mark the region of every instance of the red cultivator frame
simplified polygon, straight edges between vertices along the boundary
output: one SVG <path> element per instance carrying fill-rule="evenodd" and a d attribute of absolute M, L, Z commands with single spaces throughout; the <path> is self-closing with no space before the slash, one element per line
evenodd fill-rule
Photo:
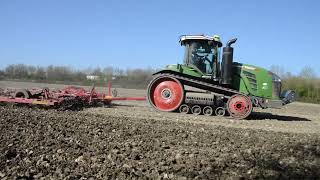
<path fill-rule="evenodd" d="M 30 89 L 32 90 L 22 89 L 17 91 L 13 94 L 9 96 L 0 96 L 0 102 L 8 103 L 25 104 L 47 106 L 51 106 L 63 110 L 68 110 L 66 109 L 75 110 L 79 110 L 83 108 L 83 107 L 100 106 L 106 105 L 110 106 L 112 101 L 123 101 L 129 100 L 140 101 L 144 101 L 147 99 L 144 97 L 113 97 L 111 94 L 111 86 L 108 82 L 108 94 L 103 93 L 99 93 L 95 90 L 95 86 L 93 85 L 90 91 L 86 91 L 84 88 L 72 86 L 69 86 L 63 89 L 55 91 L 50 91 L 49 88 L 37 89 Z"/>

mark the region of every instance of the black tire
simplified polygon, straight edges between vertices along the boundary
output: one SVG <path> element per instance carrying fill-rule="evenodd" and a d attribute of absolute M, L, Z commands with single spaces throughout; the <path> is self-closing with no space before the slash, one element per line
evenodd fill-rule
<path fill-rule="evenodd" d="M 111 92 L 113 97 L 117 97 L 118 96 L 118 92 L 117 89 L 113 89 Z"/>
<path fill-rule="evenodd" d="M 29 91 L 25 89 L 21 89 L 21 90 L 16 91 L 15 96 L 17 98 L 24 98 L 29 99 L 31 97 L 31 93 Z"/>

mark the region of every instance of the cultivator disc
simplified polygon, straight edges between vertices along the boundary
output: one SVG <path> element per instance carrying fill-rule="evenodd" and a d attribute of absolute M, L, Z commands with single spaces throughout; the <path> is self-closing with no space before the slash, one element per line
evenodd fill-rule
<path fill-rule="evenodd" d="M 252 103 L 250 99 L 247 96 L 243 95 L 237 94 L 232 96 L 231 96 L 227 103 L 227 109 L 230 115 L 231 116 L 237 119 L 243 119 L 247 117 L 251 114 L 252 110 Z"/>
<path fill-rule="evenodd" d="M 151 105 L 156 109 L 160 111 L 173 111 L 177 110 L 183 101 L 184 99 L 184 89 L 180 82 L 177 79 L 169 77 L 162 77 L 160 76 L 151 81 L 148 87 L 148 99 Z"/>

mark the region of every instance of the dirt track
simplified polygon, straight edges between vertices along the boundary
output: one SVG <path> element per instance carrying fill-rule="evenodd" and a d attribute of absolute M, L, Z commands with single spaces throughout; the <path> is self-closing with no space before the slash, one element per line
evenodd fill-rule
<path fill-rule="evenodd" d="M 21 107 L 0 106 L 0 178 L 10 179 L 20 177 L 37 179 L 41 177 L 59 179 L 63 178 L 72 179 L 101 179 L 117 177 L 121 179 L 148 177 L 155 178 L 169 178 L 173 179 L 196 178 L 205 179 L 219 177 L 225 178 L 230 177 L 259 178 L 311 178 L 320 177 L 320 126 L 319 105 L 295 103 L 281 110 L 269 110 L 257 112 L 251 116 L 251 120 L 238 121 L 226 118 L 186 115 L 171 113 L 159 113 L 148 107 L 146 103 L 136 102 L 123 103 L 115 101 L 118 105 L 111 108 L 92 108 L 79 112 L 61 112 L 54 110 L 33 109 Z M 121 89 L 119 95 L 126 95 L 130 94 L 143 95 L 145 91 Z"/>

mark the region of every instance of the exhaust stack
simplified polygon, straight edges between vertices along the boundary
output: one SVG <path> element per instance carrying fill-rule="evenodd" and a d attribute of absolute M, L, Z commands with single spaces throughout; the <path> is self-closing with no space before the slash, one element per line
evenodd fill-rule
<path fill-rule="evenodd" d="M 226 45 L 227 46 L 223 48 L 222 62 L 221 67 L 222 65 L 221 72 L 222 70 L 221 75 L 222 79 L 221 80 L 221 84 L 223 84 L 227 85 L 231 84 L 232 78 L 232 73 L 233 55 L 233 47 L 230 46 L 235 43 L 237 40 L 237 38 L 235 38 L 230 40 L 229 40 Z"/>

